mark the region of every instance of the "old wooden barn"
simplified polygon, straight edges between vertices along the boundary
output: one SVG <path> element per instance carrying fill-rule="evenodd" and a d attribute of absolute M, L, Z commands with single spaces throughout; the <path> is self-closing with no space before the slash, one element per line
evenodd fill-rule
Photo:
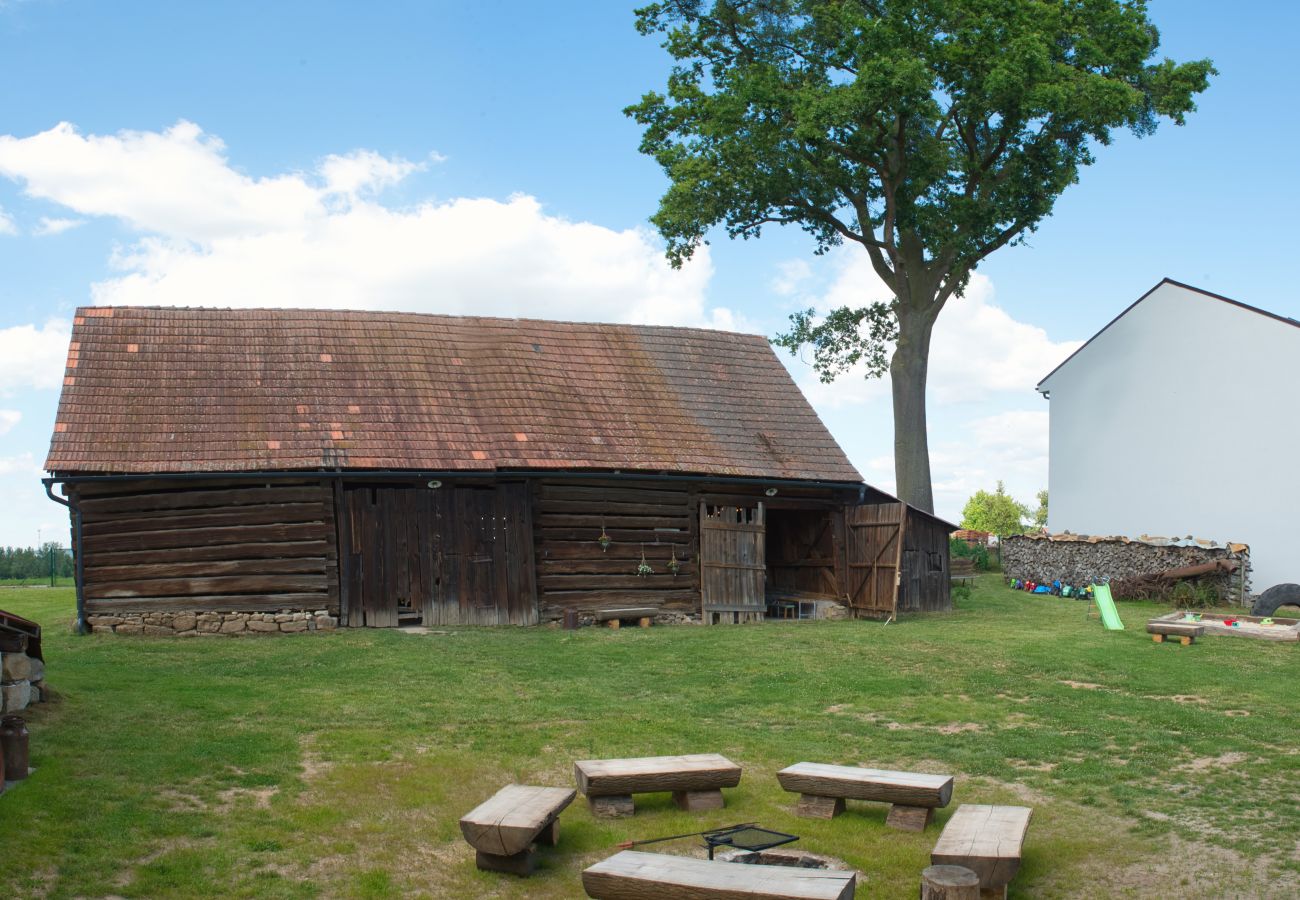
<path fill-rule="evenodd" d="M 947 532 L 953 527 L 865 484 L 762 337 L 696 329 L 342 311 L 97 308 L 78 310 L 47 468 L 50 496 L 70 506 L 81 618 L 153 613 L 327 611 L 348 626 L 528 624 L 627 606 L 684 614 L 715 624 L 798 614 L 835 602 L 869 616 L 949 608 Z"/>

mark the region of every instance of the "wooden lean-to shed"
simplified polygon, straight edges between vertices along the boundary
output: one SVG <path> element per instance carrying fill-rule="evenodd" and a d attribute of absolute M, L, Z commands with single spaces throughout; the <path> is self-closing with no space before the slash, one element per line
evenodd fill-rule
<path fill-rule="evenodd" d="M 367 312 L 259 309 L 85 308 L 76 315 L 46 481 L 52 497 L 70 506 L 82 621 L 145 614 L 324 611 L 349 626 L 528 624 L 616 608 L 638 608 L 720 622 L 748 621 L 837 601 L 870 616 L 947 606 L 946 534 L 939 563 L 908 543 L 923 531 L 904 523 L 930 519 L 864 483 L 762 337 L 708 330 Z M 943 567 L 942 597 L 927 566 Z"/>

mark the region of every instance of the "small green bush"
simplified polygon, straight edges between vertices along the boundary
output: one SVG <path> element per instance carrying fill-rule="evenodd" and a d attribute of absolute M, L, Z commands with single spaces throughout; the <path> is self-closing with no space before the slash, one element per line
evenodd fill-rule
<path fill-rule="evenodd" d="M 972 546 L 965 541 L 957 538 L 950 538 L 950 553 L 953 558 L 969 558 L 973 560 L 977 571 L 990 571 L 992 567 L 992 561 L 987 546 Z"/>

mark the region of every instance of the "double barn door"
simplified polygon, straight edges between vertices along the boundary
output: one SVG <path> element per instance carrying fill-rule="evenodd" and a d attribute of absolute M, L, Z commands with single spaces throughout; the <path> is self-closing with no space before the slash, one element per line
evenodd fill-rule
<path fill-rule="evenodd" d="M 492 487 L 444 487 L 440 488 L 345 486 L 341 534 L 343 599 L 350 626 L 389 627 L 409 622 L 430 625 L 536 624 L 538 618 L 533 578 L 531 525 L 525 484 L 505 484 Z"/>

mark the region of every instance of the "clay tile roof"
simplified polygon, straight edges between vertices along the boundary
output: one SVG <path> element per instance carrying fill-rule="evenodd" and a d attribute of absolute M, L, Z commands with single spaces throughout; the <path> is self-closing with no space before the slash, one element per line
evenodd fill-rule
<path fill-rule="evenodd" d="M 99 307 L 78 310 L 47 470 L 61 474 L 358 469 L 490 470 L 499 469 L 584 469 L 690 473 L 860 482 L 858 475 L 763 337 L 710 330 L 353 311 Z"/>

